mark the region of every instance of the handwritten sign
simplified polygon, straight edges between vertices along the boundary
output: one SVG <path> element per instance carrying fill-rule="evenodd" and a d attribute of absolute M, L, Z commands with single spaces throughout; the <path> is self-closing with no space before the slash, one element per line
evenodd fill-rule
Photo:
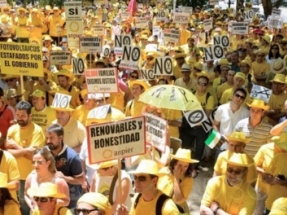
<path fill-rule="evenodd" d="M 72 96 L 64 94 L 58 93 L 55 94 L 52 104 L 52 107 L 57 108 L 61 108 L 65 109 L 68 108 L 71 100 Z"/>
<path fill-rule="evenodd" d="M 179 39 L 179 30 L 171 29 L 164 29 L 164 41 L 167 42 L 178 43 Z"/>
<path fill-rule="evenodd" d="M 174 13 L 174 17 L 173 21 L 178 24 L 187 24 L 189 21 L 190 14 L 188 13 L 184 13 L 176 12 Z"/>
<path fill-rule="evenodd" d="M 250 97 L 254 98 L 258 98 L 264 100 L 265 103 L 268 103 L 271 95 L 272 94 L 272 90 L 269 89 L 262 86 L 253 84 L 252 89 L 250 95 Z"/>
<path fill-rule="evenodd" d="M 80 37 L 80 44 L 79 46 L 80 52 L 89 53 L 94 52 L 101 53 L 102 49 L 102 38 L 100 37 L 88 37 L 84 36 L 86 37 Z"/>

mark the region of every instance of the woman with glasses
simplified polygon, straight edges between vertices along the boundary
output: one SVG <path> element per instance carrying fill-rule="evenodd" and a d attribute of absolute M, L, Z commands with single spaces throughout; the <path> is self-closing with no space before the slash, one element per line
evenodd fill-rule
<path fill-rule="evenodd" d="M 68 186 L 66 182 L 63 178 L 60 178 L 56 177 L 56 164 L 53 156 L 51 152 L 45 147 L 44 148 L 37 150 L 34 156 L 33 157 L 32 163 L 34 167 L 34 169 L 28 176 L 26 180 L 25 187 L 25 201 L 32 211 L 35 209 L 35 203 L 33 200 L 32 196 L 27 193 L 27 189 L 28 190 L 31 188 L 36 188 L 40 187 L 42 183 L 49 182 L 51 182 L 55 184 L 58 191 L 58 192 L 62 193 L 66 196 L 65 197 L 60 199 L 57 199 L 57 204 L 61 206 L 65 206 L 69 205 L 70 199 Z"/>
<path fill-rule="evenodd" d="M 279 45 L 278 44 L 274 44 L 270 47 L 268 55 L 266 57 L 266 61 L 270 64 L 272 61 L 276 59 L 281 58 Z"/>
<path fill-rule="evenodd" d="M 112 208 L 107 197 L 106 198 L 103 194 L 99 193 L 89 192 L 91 193 L 86 193 L 82 196 L 80 198 L 77 203 L 77 207 L 75 209 L 75 214 L 78 215 L 111 215 L 112 213 Z"/>

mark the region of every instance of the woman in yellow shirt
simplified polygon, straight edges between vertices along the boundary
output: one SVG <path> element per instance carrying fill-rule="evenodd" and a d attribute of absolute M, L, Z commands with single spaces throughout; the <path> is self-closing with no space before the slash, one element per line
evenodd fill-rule
<path fill-rule="evenodd" d="M 30 33 L 27 28 L 28 18 L 26 16 L 26 10 L 23 8 L 19 8 L 17 11 L 19 14 L 17 18 L 16 19 L 15 25 L 17 26 L 16 29 L 16 34 L 18 42 L 24 43 L 28 43 L 29 41 L 29 39 Z"/>

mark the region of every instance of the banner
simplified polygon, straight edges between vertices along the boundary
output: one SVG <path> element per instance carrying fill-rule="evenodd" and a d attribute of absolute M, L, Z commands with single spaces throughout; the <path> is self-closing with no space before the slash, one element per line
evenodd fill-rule
<path fill-rule="evenodd" d="M 100 37 L 95 37 L 91 36 L 89 37 L 85 36 L 80 38 L 79 48 L 80 52 L 86 53 L 90 53 L 94 52 L 97 53 L 101 53 L 102 49 L 102 38 Z"/>
<path fill-rule="evenodd" d="M 118 159 L 135 155 L 144 154 L 146 150 L 145 143 L 146 140 L 145 135 L 144 117 L 142 116 L 108 123 L 94 124 L 87 127 L 88 145 L 88 151 L 89 163 L 93 164 L 109 160 Z"/>
<path fill-rule="evenodd" d="M 1 70 L 2 74 L 19 75 L 42 77 L 43 77 L 43 65 L 42 48 L 39 44 L 19 43 L 14 43 L 0 42 L 0 58 Z"/>
<path fill-rule="evenodd" d="M 164 29 L 164 41 L 167 42 L 178 43 L 179 41 L 179 34 L 180 36 L 179 30 L 169 29 Z"/>
<path fill-rule="evenodd" d="M 53 51 L 53 49 L 50 53 L 50 61 L 51 65 L 70 65 L 71 63 L 71 52 L 69 51 Z"/>
<path fill-rule="evenodd" d="M 85 75 L 88 93 L 107 93 L 118 92 L 118 81 L 117 72 L 115 68 L 105 68 L 101 69 L 86 69 L 85 71 Z"/>

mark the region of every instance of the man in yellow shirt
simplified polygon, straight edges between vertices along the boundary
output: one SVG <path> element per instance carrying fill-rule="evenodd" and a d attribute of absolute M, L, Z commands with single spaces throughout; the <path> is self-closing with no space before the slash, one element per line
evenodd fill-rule
<path fill-rule="evenodd" d="M 248 168 L 253 162 L 248 159 L 246 154 L 240 154 L 234 153 L 230 158 L 227 163 L 227 171 L 226 175 L 215 177 L 209 180 L 201 201 L 200 212 L 202 214 L 213 214 L 217 215 L 222 214 L 230 214 L 243 215 L 252 214 L 254 210 L 256 202 L 256 194 L 253 188 L 247 183 L 246 176 L 248 172 Z"/>
<path fill-rule="evenodd" d="M 218 100 L 220 100 L 223 93 L 227 90 L 233 87 L 234 83 L 233 79 L 234 81 L 235 71 L 233 70 L 228 70 L 227 76 L 226 78 L 226 82 L 225 82 L 219 86 L 218 86 L 217 90 L 217 94 Z"/>
<path fill-rule="evenodd" d="M 48 24 L 49 28 L 49 33 L 52 38 L 57 46 L 60 43 L 63 29 L 63 26 L 65 22 L 65 18 L 61 15 L 61 11 L 58 7 L 54 7 L 53 10 L 53 15 L 50 15 L 48 19 L 46 24 Z"/>
<path fill-rule="evenodd" d="M 31 121 L 31 111 L 32 107 L 28 102 L 24 101 L 20 101 L 16 106 L 16 115 L 17 123 L 9 128 L 7 134 L 7 139 L 5 143 L 5 148 L 9 152 L 16 158 L 18 166 L 20 173 L 20 189 L 18 193 L 22 214 L 29 214 L 29 208 L 26 203 L 24 197 L 24 191 L 25 181 L 29 173 L 33 170 L 33 166 L 31 164 L 32 158 L 37 148 L 43 147 L 45 142 L 45 137 L 41 127 L 40 127 Z"/>
<path fill-rule="evenodd" d="M 56 114 L 55 110 L 46 105 L 46 96 L 44 92 L 40 90 L 36 90 L 31 94 L 33 107 L 32 110 L 32 122 L 33 122 L 38 125 L 43 129 L 43 131 L 44 133 L 46 129 L 52 122 L 52 121 L 56 119 Z"/>

